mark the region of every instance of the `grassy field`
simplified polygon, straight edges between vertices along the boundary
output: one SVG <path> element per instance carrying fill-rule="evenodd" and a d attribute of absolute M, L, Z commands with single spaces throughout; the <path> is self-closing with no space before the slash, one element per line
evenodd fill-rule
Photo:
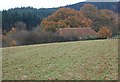
<path fill-rule="evenodd" d="M 94 80 L 94 79 L 98 80 L 109 79 L 113 80 L 118 79 L 118 48 L 118 44 L 117 40 L 96 40 L 92 41 L 88 41 L 68 42 L 59 43 L 43 44 L 37 45 L 23 46 L 7 48 L 4 48 L 2 49 L 3 53 L 3 63 L 2 61 L 3 67 L 2 66 L 3 76 L 3 80 L 30 80 L 34 79 L 39 80 L 52 80 L 56 79 L 61 80 L 65 79 L 74 80 Z"/>

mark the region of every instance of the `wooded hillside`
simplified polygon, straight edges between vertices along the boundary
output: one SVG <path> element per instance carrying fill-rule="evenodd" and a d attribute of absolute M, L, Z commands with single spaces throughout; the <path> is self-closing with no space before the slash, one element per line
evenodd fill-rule
<path fill-rule="evenodd" d="M 58 8 L 46 8 L 48 9 L 44 8 L 38 9 L 31 7 L 23 7 L 19 8 L 16 8 L 7 10 L 3 10 L 2 13 L 2 18 L 3 16 L 2 21 L 2 30 L 8 31 L 13 27 L 16 22 L 21 21 L 26 24 L 27 29 L 30 30 L 40 24 L 42 20 L 50 15 L 55 12 Z M 98 2 L 100 3 L 96 2 L 80 2 L 80 3 L 69 5 L 64 7 L 69 8 L 71 8 L 76 10 L 80 10 L 81 7 L 85 4 L 92 4 L 99 9 L 109 9 L 115 11 L 113 12 L 118 12 L 118 6 L 120 6 L 117 2 Z"/>

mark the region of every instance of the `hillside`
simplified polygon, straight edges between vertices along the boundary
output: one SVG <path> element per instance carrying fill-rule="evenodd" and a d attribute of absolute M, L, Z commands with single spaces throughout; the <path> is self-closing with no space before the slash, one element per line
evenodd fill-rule
<path fill-rule="evenodd" d="M 67 7 L 72 8 L 76 10 L 80 10 L 81 7 L 85 4 L 90 4 L 94 5 L 99 9 L 107 9 L 111 10 L 115 12 L 118 12 L 118 7 L 120 6 L 118 2 L 82 2 L 74 4 L 70 5 L 64 7 Z"/>
<path fill-rule="evenodd" d="M 40 24 L 42 20 L 50 15 L 54 12 L 59 8 L 61 7 L 55 8 L 46 8 L 48 9 L 44 8 L 38 9 L 31 7 L 22 7 L 20 8 L 16 8 L 7 10 L 3 10 L 2 13 L 2 18 L 3 16 L 2 20 L 3 24 L 2 22 L 3 26 L 2 24 L 3 29 L 1 30 L 4 30 L 9 31 L 14 25 L 14 23 L 18 22 L 16 21 L 21 21 L 25 23 L 27 27 L 28 30 L 30 30 Z M 63 6 L 65 7 L 74 8 L 72 9 L 78 10 L 85 4 L 91 4 L 95 5 L 98 9 L 108 9 L 112 10 L 116 12 L 118 12 L 118 8 L 119 10 L 118 6 L 120 6 L 117 2 L 98 2 L 100 3 L 96 2 L 79 2 L 81 3 L 71 4 L 73 5 Z"/>
<path fill-rule="evenodd" d="M 61 80 L 65 79 L 72 80 L 70 79 L 77 80 L 95 80 L 93 79 L 100 80 L 104 80 L 102 79 L 111 80 L 117 80 L 118 78 L 118 61 L 117 44 L 118 46 L 117 40 L 95 40 L 93 41 L 83 41 L 59 43 L 43 44 L 37 45 L 23 46 L 15 47 L 3 48 L 3 60 L 2 62 L 3 80 L 32 80 L 41 80 L 46 79 L 44 80 L 50 79 L 48 80 L 57 79 Z"/>

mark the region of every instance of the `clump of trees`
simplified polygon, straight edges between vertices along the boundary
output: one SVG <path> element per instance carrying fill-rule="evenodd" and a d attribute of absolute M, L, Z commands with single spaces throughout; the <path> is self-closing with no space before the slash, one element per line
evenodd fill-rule
<path fill-rule="evenodd" d="M 85 27 L 89 27 L 93 28 L 96 32 L 98 32 L 100 28 L 106 26 L 111 30 L 113 34 L 116 34 L 118 30 L 118 18 L 117 14 L 110 10 L 105 9 L 99 10 L 93 5 L 89 4 L 85 4 L 79 11 L 73 10 L 75 9 L 65 8 L 61 8 L 59 9 L 54 13 L 43 20 L 41 24 L 41 27 L 43 27 L 43 30 L 47 31 L 51 31 L 52 30 L 53 32 L 60 28 L 72 28 L 81 27 L 81 28 Z"/>
<path fill-rule="evenodd" d="M 52 29 L 53 32 L 60 28 L 71 28 L 82 27 L 80 28 L 85 27 L 90 27 L 92 23 L 92 21 L 88 18 L 84 17 L 80 12 L 73 9 L 67 8 L 61 8 L 59 9 L 54 13 L 43 20 L 41 24 L 41 27 L 43 27 L 43 30 L 47 31 L 51 31 Z"/>
<path fill-rule="evenodd" d="M 0 36 L 1 38 L 2 36 L 2 41 L 3 47 L 9 46 L 24 45 L 36 44 L 45 43 L 55 42 L 79 40 L 79 36 L 71 34 L 66 36 L 61 36 L 55 33 L 58 29 L 63 28 L 80 28 L 89 27 L 93 28 L 96 32 L 98 32 L 100 38 L 103 38 L 112 37 L 112 35 L 117 33 L 118 31 L 118 24 L 120 24 L 118 21 L 117 14 L 116 15 L 113 11 L 104 9 L 100 10 L 98 10 L 95 6 L 90 4 L 85 4 L 79 11 L 73 10 L 75 9 L 65 8 L 61 8 L 59 9 L 51 15 L 50 14 L 47 18 L 43 19 L 40 25 L 36 27 L 32 27 L 32 29 L 30 30 L 27 29 L 27 25 L 23 22 L 19 22 L 21 21 L 14 23 L 14 24 L 10 30 L 11 31 L 5 32 L 3 30 L 3 35 Z"/>
<path fill-rule="evenodd" d="M 99 10 L 93 5 L 89 4 L 85 4 L 82 8 L 81 6 L 80 12 L 86 17 L 92 20 L 92 23 L 91 28 L 92 28 L 96 31 L 98 32 L 100 28 L 106 26 L 111 30 L 113 34 L 116 34 L 118 30 L 118 18 L 117 14 L 110 10 L 104 9 Z"/>
<path fill-rule="evenodd" d="M 30 31 L 26 30 L 26 28 L 24 28 L 24 23 L 18 22 L 14 24 L 16 24 L 21 25 L 19 24 L 23 24 L 23 28 L 22 26 L 20 30 L 18 27 L 13 27 L 7 34 L 2 36 L 2 47 L 14 46 L 23 45 L 39 44 L 46 43 L 60 42 L 71 41 L 75 41 L 79 40 L 78 36 L 72 34 L 67 36 L 60 36 L 60 35 L 55 33 L 51 31 L 42 31 L 44 30 L 40 29 L 40 26 L 35 27 L 35 28 Z"/>
<path fill-rule="evenodd" d="M 26 27 L 24 23 L 22 22 L 19 22 L 15 23 L 15 25 L 17 27 L 14 27 L 8 32 L 4 35 L 0 36 L 3 38 L 1 38 L 2 42 L 2 47 L 14 46 L 23 45 L 39 44 L 44 43 L 60 42 L 65 41 L 69 41 L 69 38 L 65 37 L 62 37 L 57 34 L 53 33 L 52 31 L 46 32 L 47 31 L 42 31 L 40 28 L 40 26 L 35 27 L 35 28 L 30 31 L 26 30 Z M 20 25 L 20 29 L 19 27 Z M 74 38 L 73 36 L 72 38 Z"/>

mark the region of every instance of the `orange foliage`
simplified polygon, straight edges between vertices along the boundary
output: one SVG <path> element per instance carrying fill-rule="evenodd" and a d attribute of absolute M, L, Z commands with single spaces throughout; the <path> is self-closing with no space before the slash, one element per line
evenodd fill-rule
<path fill-rule="evenodd" d="M 57 30 L 58 28 L 62 28 L 66 27 L 66 25 L 64 21 L 62 20 L 60 20 L 57 22 L 45 20 L 43 21 L 42 22 L 42 27 L 44 27 L 43 30 L 48 31 L 53 31 L 53 32 Z"/>
<path fill-rule="evenodd" d="M 73 9 L 67 8 L 61 8 L 59 9 L 54 13 L 51 15 L 47 17 L 49 18 L 44 19 L 41 24 L 41 27 L 43 27 L 43 30 L 50 31 L 55 31 L 60 28 L 68 28 L 69 27 L 73 28 L 76 27 L 74 28 L 79 27 L 89 27 L 92 23 L 93 22 L 89 19 L 84 17 L 80 12 Z"/>
<path fill-rule="evenodd" d="M 113 36 L 112 35 L 112 34 L 111 30 L 106 27 L 102 27 L 99 31 L 98 33 L 100 38 L 105 38 Z"/>
<path fill-rule="evenodd" d="M 12 28 L 6 35 L 2 35 L 2 41 L 6 43 L 7 46 L 16 46 L 17 44 L 13 37 L 14 37 L 14 36 L 16 33 L 16 28 Z"/>

